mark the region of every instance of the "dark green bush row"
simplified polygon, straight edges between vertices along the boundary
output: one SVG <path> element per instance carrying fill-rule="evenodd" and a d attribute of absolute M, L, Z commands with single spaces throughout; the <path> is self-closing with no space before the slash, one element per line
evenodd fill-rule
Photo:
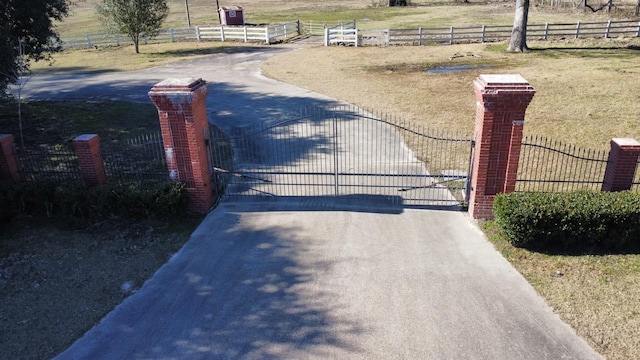
<path fill-rule="evenodd" d="M 88 188 L 78 183 L 44 182 L 43 181 L 22 183 L 0 183 L 0 222 L 8 222 L 19 216 L 45 216 L 70 225 L 114 217 L 139 219 L 144 218 L 167 218 L 186 211 L 187 199 L 186 191 L 181 183 L 154 181 L 132 181 L 115 184 L 107 184 Z"/>
<path fill-rule="evenodd" d="M 578 191 L 569 193 L 521 193 L 501 194 L 496 197 L 493 207 L 497 225 L 513 245 L 533 249 L 561 249 L 575 251 L 590 249 L 615 250 L 619 251 L 640 246 L 640 194 L 632 192 L 618 192 Z"/>

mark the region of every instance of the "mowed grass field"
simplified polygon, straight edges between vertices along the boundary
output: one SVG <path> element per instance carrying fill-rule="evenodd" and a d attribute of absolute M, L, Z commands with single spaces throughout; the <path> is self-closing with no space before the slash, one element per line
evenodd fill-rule
<path fill-rule="evenodd" d="M 446 128 L 472 133 L 475 115 L 475 99 L 471 82 L 482 73 L 517 73 L 526 78 L 537 91 L 525 118 L 525 134 L 540 135 L 589 149 L 607 149 L 612 137 L 640 137 L 640 37 L 605 39 L 568 39 L 549 41 L 530 41 L 531 52 L 523 54 L 506 53 L 506 43 L 413 47 L 325 47 L 318 45 L 306 45 L 269 60 L 262 66 L 264 74 L 362 107 L 424 124 L 432 128 Z M 489 238 L 504 255 L 530 282 L 562 319 L 571 325 L 587 342 L 608 359 L 636 359 L 640 355 L 640 254 L 621 254 L 570 256 L 547 255 L 514 248 L 501 238 L 490 222 L 482 225 Z M 463 5 L 438 4 L 411 8 L 376 8 L 371 1 L 309 1 L 244 0 L 246 22 L 259 23 L 294 20 L 335 21 L 357 19 L 360 28 L 377 29 L 404 27 L 491 24 L 510 24 L 513 17 L 513 4 L 509 2 Z M 193 43 L 143 45 L 139 56 L 129 47 L 72 51 L 56 55 L 54 67 L 35 66 L 36 71 L 115 71 L 145 68 L 191 56 L 219 55 L 240 44 Z M 569 9 L 564 11 L 538 6 L 532 3 L 530 23 L 593 21 L 605 21 L 618 14 L 594 14 Z M 61 35 L 101 31 L 92 14 L 94 0 L 79 4 L 66 24 L 60 26 Z M 210 0 L 189 0 L 192 24 L 217 23 Z M 169 1 L 172 10 L 166 27 L 186 26 L 184 1 Z M 430 73 L 429 69 L 462 64 L 477 65 L 482 69 L 458 73 Z M 221 6 L 236 5 L 222 1 Z"/>

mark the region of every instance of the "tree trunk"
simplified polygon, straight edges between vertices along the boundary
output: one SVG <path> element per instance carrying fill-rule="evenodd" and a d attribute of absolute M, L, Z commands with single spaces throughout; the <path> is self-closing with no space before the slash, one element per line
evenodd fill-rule
<path fill-rule="evenodd" d="M 517 52 L 524 52 L 529 50 L 526 43 L 526 31 L 528 20 L 529 0 L 516 0 L 516 7 L 514 19 L 514 23 L 509 45 L 508 51 Z"/>
<path fill-rule="evenodd" d="M 138 35 L 134 35 L 132 36 L 132 40 L 134 44 L 135 52 L 137 54 L 139 54 L 139 42 L 140 38 L 139 33 Z"/>

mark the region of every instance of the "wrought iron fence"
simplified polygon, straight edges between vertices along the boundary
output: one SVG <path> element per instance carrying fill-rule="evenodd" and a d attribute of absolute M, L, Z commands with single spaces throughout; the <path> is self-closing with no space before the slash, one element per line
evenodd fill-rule
<path fill-rule="evenodd" d="M 162 136 L 160 132 L 154 132 L 145 134 L 126 140 L 118 147 L 117 151 L 113 151 L 109 152 L 103 151 L 103 158 L 107 175 L 108 181 L 116 181 L 125 178 L 143 178 L 168 179 L 168 173 L 164 151 Z"/>
<path fill-rule="evenodd" d="M 168 174 L 161 133 L 157 132 L 145 134 L 126 140 L 110 151 L 103 151 L 102 154 L 108 181 L 118 181 L 124 179 L 168 179 Z M 17 153 L 21 171 L 26 181 L 40 181 L 44 180 L 61 181 L 83 181 L 77 156 L 69 145 L 42 145 L 37 147 L 18 149 Z"/>
<path fill-rule="evenodd" d="M 523 140 L 516 183 L 516 191 L 548 192 L 565 192 L 584 189 L 598 190 L 602 188 L 608 157 L 608 151 L 584 149 L 558 141 L 538 136 L 525 136 Z"/>
<path fill-rule="evenodd" d="M 370 199 L 374 197 L 409 206 L 456 205 L 464 202 L 472 144 L 471 136 L 443 131 L 434 131 L 382 114 L 374 114 L 352 107 L 313 107 L 247 128 L 236 129 L 228 136 L 212 133 L 210 154 L 216 178 L 226 189 L 225 196 L 235 198 L 258 197 L 265 198 L 292 197 L 307 198 L 342 197 Z"/>
<path fill-rule="evenodd" d="M 67 181 L 82 181 L 82 176 L 79 167 L 77 156 L 70 147 L 62 145 L 42 145 L 37 147 L 18 149 L 18 157 L 21 170 L 26 181 L 39 181 L 44 180 Z"/>

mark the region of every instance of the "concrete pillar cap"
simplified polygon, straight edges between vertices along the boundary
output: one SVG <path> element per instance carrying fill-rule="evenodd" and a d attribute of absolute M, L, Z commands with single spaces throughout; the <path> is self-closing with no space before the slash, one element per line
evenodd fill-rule
<path fill-rule="evenodd" d="M 206 86 L 206 82 L 201 78 L 168 78 L 154 85 L 150 92 L 150 93 L 177 92 L 192 92 L 203 86 Z"/>

